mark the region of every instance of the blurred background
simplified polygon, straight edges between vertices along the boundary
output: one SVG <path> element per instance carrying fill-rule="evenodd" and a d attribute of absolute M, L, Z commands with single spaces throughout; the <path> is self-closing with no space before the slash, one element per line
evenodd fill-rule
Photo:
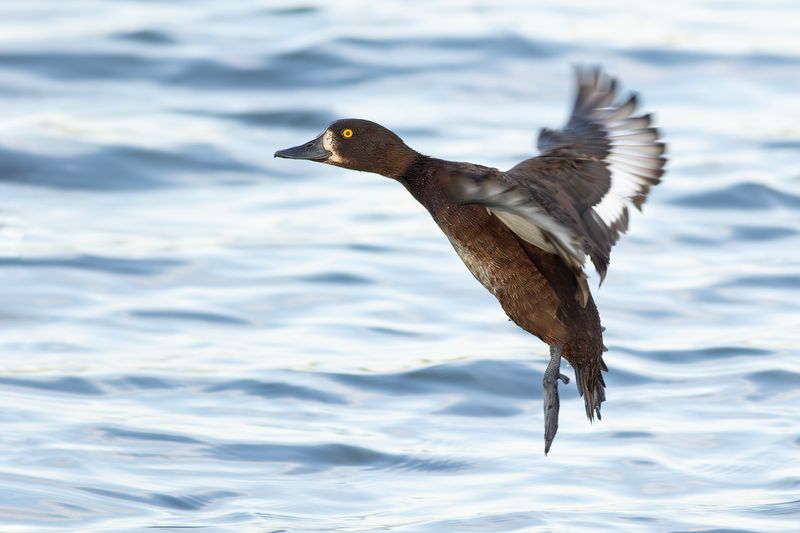
<path fill-rule="evenodd" d="M 800 34 L 797 2 L 535 2 L 503 0 L 387 2 L 4 0 L 0 6 L 0 466 L 0 529 L 7 531 L 129 531 L 191 527 L 211 531 L 790 531 L 800 515 Z M 640 94 L 669 142 L 669 171 L 614 252 L 608 278 L 594 293 L 606 330 L 609 393 L 602 422 L 588 424 L 573 385 L 562 387 L 561 428 L 549 458 L 543 457 L 541 379 L 548 347 L 508 322 L 494 299 L 471 277 L 425 211 L 396 182 L 316 164 L 272 159 L 273 151 L 307 141 L 337 117 L 362 117 L 387 125 L 422 153 L 506 168 L 532 155 L 537 128 L 561 126 L 571 105 L 574 62 L 599 63 Z"/>

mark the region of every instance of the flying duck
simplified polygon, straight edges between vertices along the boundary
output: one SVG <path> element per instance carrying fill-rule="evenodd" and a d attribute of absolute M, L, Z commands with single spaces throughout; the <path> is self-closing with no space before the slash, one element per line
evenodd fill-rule
<path fill-rule="evenodd" d="M 569 122 L 560 130 L 542 129 L 537 140 L 540 155 L 525 160 L 506 171 L 467 162 L 453 162 L 422 155 L 406 145 L 395 133 L 371 121 L 347 118 L 333 122 L 319 136 L 303 145 L 275 152 L 275 157 L 310 160 L 351 169 L 379 174 L 399 181 L 431 214 L 473 276 L 496 297 L 509 319 L 550 346 L 550 360 L 544 374 L 545 455 L 549 452 L 558 427 L 559 400 L 558 381 L 570 382 L 559 369 L 562 355 L 572 365 L 588 419 L 600 418 L 601 403 L 605 400 L 603 328 L 583 270 L 588 256 L 603 281 L 609 264 L 611 248 L 628 228 L 630 207 L 640 210 L 651 188 L 660 182 L 666 161 L 665 148 L 649 114 L 637 113 L 637 94 L 619 95 L 618 81 L 595 67 L 576 67 L 577 91 Z"/>

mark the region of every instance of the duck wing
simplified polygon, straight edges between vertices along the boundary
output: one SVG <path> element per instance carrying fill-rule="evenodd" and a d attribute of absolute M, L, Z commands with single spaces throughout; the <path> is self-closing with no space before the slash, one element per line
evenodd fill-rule
<path fill-rule="evenodd" d="M 558 180 L 560 186 L 566 190 L 579 213 L 592 249 L 590 255 L 602 280 L 607 269 L 611 248 L 628 228 L 630 205 L 640 211 L 651 188 L 659 183 L 664 173 L 665 157 L 665 144 L 659 140 L 659 132 L 652 125 L 652 115 L 637 113 L 638 98 L 635 93 L 619 98 L 618 81 L 597 68 L 577 66 L 576 71 L 577 91 L 571 115 L 565 127 L 560 130 L 541 129 L 537 144 L 542 155 L 522 162 L 508 172 L 527 176 L 532 180 Z M 545 159 L 551 162 L 543 168 Z M 561 167 L 553 172 L 552 167 Z"/>
<path fill-rule="evenodd" d="M 583 307 L 588 302 L 589 291 L 583 266 L 587 252 L 591 249 L 591 244 L 584 234 L 580 214 L 573 204 L 568 193 L 558 187 L 558 180 L 552 179 L 531 180 L 527 176 L 466 163 L 450 164 L 437 175 L 451 200 L 459 204 L 480 204 L 498 218 L 521 239 L 553 254 L 557 254 L 574 273 L 579 285 L 576 299 Z M 542 160 L 542 169 L 550 167 L 548 161 Z M 561 165 L 557 165 L 551 171 L 558 172 Z"/>
<path fill-rule="evenodd" d="M 542 155 L 523 161 L 506 172 L 479 172 L 472 170 L 451 178 L 447 188 L 455 202 L 483 204 L 522 239 L 560 256 L 576 273 L 579 283 L 578 301 L 587 299 L 582 294 L 586 282 L 581 268 L 586 255 L 590 256 L 602 280 L 606 275 L 611 248 L 628 227 L 630 205 L 640 210 L 651 188 L 660 182 L 666 160 L 663 156 L 665 147 L 652 123 L 651 115 L 637 115 L 637 95 L 632 94 L 622 99 L 618 99 L 618 82 L 597 68 L 577 67 L 576 72 L 578 86 L 574 106 L 566 126 L 560 130 L 542 129 L 537 142 Z"/>

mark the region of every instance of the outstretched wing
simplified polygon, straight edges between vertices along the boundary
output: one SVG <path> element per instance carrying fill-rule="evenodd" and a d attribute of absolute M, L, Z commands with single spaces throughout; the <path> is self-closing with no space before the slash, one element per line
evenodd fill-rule
<path fill-rule="evenodd" d="M 617 102 L 617 82 L 596 68 L 577 68 L 578 89 L 572 114 L 565 128 L 559 131 L 543 129 L 537 142 L 542 154 L 522 162 L 506 172 L 481 167 L 467 168 L 448 177 L 448 189 L 455 202 L 483 204 L 522 239 L 547 251 L 558 254 L 575 273 L 579 283 L 578 300 L 585 304 L 589 294 L 582 268 L 586 254 L 590 256 L 602 279 L 606 273 L 611 248 L 628 226 L 628 206 L 632 205 L 640 209 L 651 187 L 657 184 L 663 174 L 665 145 L 658 140 L 658 131 L 651 126 L 651 115 L 636 115 L 637 99 L 635 94 Z"/>
<path fill-rule="evenodd" d="M 570 172 L 562 184 L 568 190 L 581 212 L 587 214 L 586 222 L 590 230 L 597 232 L 598 245 L 610 252 L 611 247 L 628 228 L 629 206 L 633 206 L 640 210 L 651 188 L 660 182 L 666 161 L 664 157 L 665 145 L 659 141 L 659 133 L 652 125 L 652 115 L 636 115 L 638 99 L 634 93 L 619 101 L 617 81 L 595 67 L 576 67 L 578 89 L 573 110 L 566 127 L 559 131 L 544 129 L 540 133 L 538 145 L 543 157 L 573 159 L 576 164 L 576 172 Z M 525 173 L 529 160 L 518 165 L 511 171 Z"/>

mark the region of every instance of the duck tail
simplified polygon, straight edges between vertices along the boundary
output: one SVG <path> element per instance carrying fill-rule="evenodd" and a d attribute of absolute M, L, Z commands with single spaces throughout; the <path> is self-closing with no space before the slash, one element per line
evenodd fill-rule
<path fill-rule="evenodd" d="M 595 416 L 601 421 L 601 404 L 606 400 L 605 391 L 605 384 L 602 372 L 607 372 L 608 368 L 601 355 L 592 361 L 584 361 L 572 363 L 575 374 L 576 384 L 580 395 L 584 398 L 586 414 L 589 420 L 593 421 Z"/>

